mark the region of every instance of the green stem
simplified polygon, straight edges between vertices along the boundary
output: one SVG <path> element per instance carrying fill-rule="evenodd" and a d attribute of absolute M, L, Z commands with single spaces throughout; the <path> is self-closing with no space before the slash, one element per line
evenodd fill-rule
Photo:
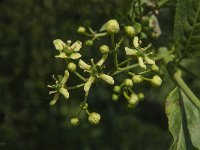
<path fill-rule="evenodd" d="M 118 62 L 117 53 L 117 49 L 115 44 L 114 35 L 115 34 L 111 34 L 111 38 L 112 44 L 114 51 L 114 64 L 116 69 L 118 66 Z"/>
<path fill-rule="evenodd" d="M 75 72 L 76 76 L 83 81 L 86 82 L 86 80 L 82 75 L 77 72 Z"/>
<path fill-rule="evenodd" d="M 138 63 L 136 64 L 135 64 L 122 68 L 121 69 L 117 71 L 112 74 L 113 76 L 119 74 L 123 72 L 140 66 L 139 65 Z M 161 56 L 158 57 L 157 57 L 153 60 L 155 61 L 157 61 L 164 58 Z M 145 61 L 144 63 L 146 63 Z"/>
<path fill-rule="evenodd" d="M 124 65 L 132 60 L 132 58 L 128 58 L 128 59 L 124 61 L 117 65 L 119 66 L 119 67 Z"/>
<path fill-rule="evenodd" d="M 69 90 L 77 89 L 85 85 L 83 84 L 85 83 L 77 85 L 76 86 L 68 87 L 66 88 Z"/>
<path fill-rule="evenodd" d="M 141 0 L 138 0 L 139 6 L 139 12 L 140 20 L 142 20 L 142 11 Z"/>
<path fill-rule="evenodd" d="M 180 70 L 176 72 L 173 76 L 173 77 L 175 81 L 179 87 L 186 95 L 196 107 L 200 110 L 200 101 L 196 96 L 187 85 L 183 79 L 182 79 Z"/>

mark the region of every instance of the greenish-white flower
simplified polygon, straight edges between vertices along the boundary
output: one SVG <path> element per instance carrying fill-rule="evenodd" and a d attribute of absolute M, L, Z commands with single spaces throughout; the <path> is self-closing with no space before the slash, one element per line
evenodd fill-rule
<path fill-rule="evenodd" d="M 53 89 L 53 91 L 50 91 L 49 94 L 54 94 L 53 100 L 50 102 L 50 105 L 54 105 L 57 101 L 59 98 L 60 93 L 62 95 L 67 99 L 69 98 L 69 93 L 67 89 L 66 90 L 65 85 L 69 77 L 69 72 L 66 70 L 63 77 L 62 76 L 58 76 L 58 79 L 56 79 L 53 75 L 53 77 L 55 80 L 55 84 L 53 85 L 48 85 L 48 87 Z"/>
<path fill-rule="evenodd" d="M 146 48 L 141 48 L 140 46 L 140 42 L 138 37 L 136 35 L 133 40 L 133 47 L 135 48 L 131 48 L 125 47 L 125 51 L 127 56 L 132 56 L 137 57 L 139 65 L 141 68 L 146 69 L 146 66 L 144 62 L 145 60 L 147 64 L 151 64 L 151 65 L 155 64 L 155 61 L 149 58 L 147 54 L 145 54 L 145 50 L 149 48 L 149 46 L 145 47 Z"/>
<path fill-rule="evenodd" d="M 80 65 L 78 66 L 86 72 L 90 73 L 90 77 L 89 78 L 86 82 L 84 86 L 85 93 L 86 91 L 87 93 L 90 89 L 90 88 L 97 78 L 99 78 L 103 80 L 109 84 L 113 85 L 114 84 L 114 80 L 113 77 L 110 76 L 100 72 L 99 73 L 97 67 L 101 67 L 105 61 L 107 57 L 107 55 L 103 55 L 102 59 L 95 65 L 96 64 L 90 65 L 86 63 L 82 60 L 80 59 L 78 64 Z M 94 61 L 92 60 L 91 60 L 92 62 Z"/>
<path fill-rule="evenodd" d="M 57 58 L 62 58 L 67 59 L 65 58 L 74 59 L 78 59 L 82 56 L 80 55 L 82 54 L 78 53 L 82 46 L 82 42 L 78 41 L 77 41 L 71 45 L 70 46 L 71 42 L 66 43 L 68 44 L 65 43 L 61 40 L 57 39 L 56 41 L 55 39 L 53 43 L 56 43 L 54 44 L 56 48 L 57 49 L 58 49 L 60 53 L 59 54 L 59 55 L 54 56 Z"/>

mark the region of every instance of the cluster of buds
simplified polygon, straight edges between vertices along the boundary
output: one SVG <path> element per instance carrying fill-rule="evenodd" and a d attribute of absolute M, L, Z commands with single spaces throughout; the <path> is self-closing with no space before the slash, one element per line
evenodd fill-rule
<path fill-rule="evenodd" d="M 112 97 L 111 99 L 114 101 L 118 101 L 121 95 L 123 95 L 127 101 L 128 107 L 132 108 L 136 106 L 140 101 L 144 99 L 144 95 L 142 92 L 136 93 L 134 89 L 137 85 L 146 81 L 150 83 L 154 87 L 160 86 L 162 82 L 161 78 L 157 75 L 159 72 L 159 68 L 156 64 L 155 60 L 153 57 L 153 52 L 150 44 L 146 46 L 142 47 L 142 41 L 138 39 L 140 36 L 141 26 L 138 22 L 133 26 L 128 25 L 124 27 L 124 30 L 121 30 L 118 22 L 114 18 L 103 25 L 99 32 L 95 31 L 91 28 L 87 29 L 81 25 L 77 30 L 77 32 L 84 35 L 92 39 L 84 41 L 85 45 L 89 46 L 93 45 L 96 39 L 100 39 L 106 36 L 110 36 L 111 40 L 110 45 L 102 44 L 98 50 L 101 56 L 99 60 L 90 59 L 89 63 L 83 60 L 83 58 L 81 54 L 82 42 L 78 41 L 73 43 L 73 45 L 71 41 L 64 42 L 59 39 L 54 40 L 53 43 L 55 47 L 59 54 L 54 57 L 64 59 L 67 64 L 67 68 L 64 73 L 64 76 L 59 75 L 57 80 L 53 75 L 56 84 L 47 86 L 53 89 L 49 94 L 54 94 L 54 98 L 49 104 L 54 105 L 58 100 L 61 94 L 62 96 L 67 99 L 69 98 L 69 91 L 74 89 L 83 88 L 85 95 L 82 102 L 80 102 L 80 110 L 74 118 L 73 116 L 70 120 L 71 125 L 76 126 L 80 124 L 80 113 L 85 112 L 88 116 L 88 122 L 94 125 L 98 124 L 100 122 L 101 118 L 100 114 L 96 112 L 88 112 L 89 105 L 87 102 L 90 91 L 93 85 L 97 83 L 102 81 L 110 86 L 114 85 Z M 80 84 L 72 86 L 68 86 L 67 82 L 70 77 L 72 73 L 80 80 Z M 122 73 L 131 77 L 125 78 L 120 84 L 115 78 L 115 76 Z M 106 61 L 109 59 L 114 60 L 114 65 L 110 68 L 110 71 L 105 71 L 106 65 Z M 122 57 L 126 59 L 119 63 L 118 57 L 121 52 L 120 56 L 124 54 L 124 50 L 126 55 Z M 119 33 L 124 36 L 116 43 L 117 38 L 115 36 Z M 127 42 L 122 42 L 125 40 L 130 42 L 127 47 Z M 80 72 L 86 72 L 83 76 Z M 137 71 L 134 70 L 135 67 L 138 67 Z M 119 83 L 118 85 L 115 83 Z"/>

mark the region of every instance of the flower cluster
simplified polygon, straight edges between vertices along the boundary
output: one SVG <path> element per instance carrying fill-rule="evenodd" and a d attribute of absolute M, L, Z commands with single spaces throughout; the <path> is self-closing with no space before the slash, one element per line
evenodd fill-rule
<path fill-rule="evenodd" d="M 53 43 L 55 47 L 59 54 L 54 57 L 58 58 L 63 59 L 67 62 L 67 68 L 65 71 L 63 76 L 59 75 L 58 79 L 53 76 L 56 84 L 47 86 L 52 89 L 48 94 L 54 94 L 53 100 L 49 103 L 53 105 L 56 103 L 61 95 L 67 99 L 70 97 L 69 91 L 74 89 L 83 88 L 85 95 L 83 99 L 80 103 L 80 110 L 76 116 L 72 117 L 70 121 L 71 125 L 76 126 L 80 124 L 80 115 L 83 111 L 87 114 L 89 123 L 95 125 L 99 123 L 101 119 L 100 113 L 94 112 L 89 112 L 88 96 L 93 85 L 99 82 L 103 82 L 111 86 L 113 85 L 113 93 L 111 99 L 114 101 L 118 101 L 122 95 L 127 101 L 128 107 L 132 108 L 136 106 L 140 101 L 144 100 L 144 95 L 141 90 L 141 92 L 136 92 L 135 88 L 138 84 L 142 84 L 148 81 L 152 87 L 157 87 L 161 85 L 162 81 L 158 74 L 159 72 L 159 68 L 156 64 L 155 54 L 154 53 L 151 44 L 144 46 L 140 40 L 141 32 L 141 25 L 137 23 L 137 27 L 128 25 L 126 25 L 123 30 L 117 21 L 118 20 L 112 19 L 105 23 L 102 27 L 98 33 L 91 28 L 87 29 L 81 25 L 78 29 L 77 32 L 84 35 L 92 39 L 90 39 L 85 41 L 84 44 L 88 46 L 92 46 L 96 39 L 100 39 L 106 37 L 111 37 L 110 45 L 103 44 L 99 47 L 99 51 L 101 54 L 101 59 L 99 60 L 90 59 L 90 62 L 85 61 L 81 54 L 82 42 L 78 41 L 74 42 L 68 41 L 66 43 L 59 39 L 54 40 Z M 80 79 L 80 84 L 71 87 L 67 86 L 67 82 L 70 77 L 72 73 Z M 106 61 L 109 59 L 113 60 L 113 67 L 107 72 L 105 71 Z M 115 76 L 122 73 L 127 77 L 122 81 L 116 80 Z M 120 60 L 123 58 L 125 60 L 120 63 L 118 57 L 123 55 L 125 52 L 125 54 Z M 117 42 L 117 36 L 122 38 Z M 83 76 L 80 72 L 86 72 Z M 137 71 L 133 68 L 138 68 Z"/>

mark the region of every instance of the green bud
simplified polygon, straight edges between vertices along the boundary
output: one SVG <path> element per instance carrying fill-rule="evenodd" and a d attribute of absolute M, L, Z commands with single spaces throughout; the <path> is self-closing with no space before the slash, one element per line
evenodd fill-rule
<path fill-rule="evenodd" d="M 78 34 L 79 33 L 82 34 L 86 32 L 86 31 L 85 27 L 81 26 L 77 29 Z"/>
<path fill-rule="evenodd" d="M 106 45 L 102 45 L 102 47 L 101 45 L 99 49 L 102 54 L 108 54 L 109 52 L 110 51 L 108 46 Z"/>
<path fill-rule="evenodd" d="M 99 123 L 101 118 L 100 114 L 96 113 L 97 112 L 93 112 L 89 114 L 88 120 L 91 124 L 95 125 Z"/>
<path fill-rule="evenodd" d="M 113 90 L 114 92 L 119 94 L 121 91 L 121 87 L 117 85 L 118 86 L 114 86 Z"/>
<path fill-rule="evenodd" d="M 80 125 L 79 124 L 79 120 L 78 117 L 73 117 L 75 118 L 71 118 L 70 121 L 71 125 L 76 126 Z"/>
<path fill-rule="evenodd" d="M 88 46 L 92 46 L 93 45 L 93 41 L 92 40 L 88 40 L 84 43 Z"/>
<path fill-rule="evenodd" d="M 125 26 L 124 28 L 127 35 L 133 37 L 135 35 L 135 31 L 133 27 L 131 26 Z"/>
<path fill-rule="evenodd" d="M 87 109 L 88 107 L 88 103 L 83 102 L 80 104 L 80 108 L 83 109 Z"/>
<path fill-rule="evenodd" d="M 138 96 L 139 100 L 143 100 L 144 98 L 144 94 L 143 93 L 139 93 Z"/>
<path fill-rule="evenodd" d="M 130 88 L 133 87 L 133 81 L 130 79 L 125 79 L 124 84 L 125 82 L 125 86 L 130 87 Z"/>
<path fill-rule="evenodd" d="M 114 34 L 119 32 L 120 28 L 118 23 L 117 20 L 111 19 L 113 20 L 109 20 L 106 25 L 106 31 L 110 34 Z"/>
<path fill-rule="evenodd" d="M 136 106 L 138 104 L 139 100 L 138 96 L 135 94 L 131 94 L 130 99 L 128 101 L 128 106 L 132 108 Z"/>
<path fill-rule="evenodd" d="M 159 72 L 159 67 L 155 64 L 154 63 L 151 67 L 151 70 L 155 72 Z"/>
<path fill-rule="evenodd" d="M 151 80 L 151 85 L 154 87 L 159 87 L 162 83 L 162 79 L 157 75 L 153 76 L 153 78 Z"/>
<path fill-rule="evenodd" d="M 69 71 L 74 72 L 76 71 L 76 64 L 75 64 L 72 62 L 70 62 L 67 67 Z"/>
<path fill-rule="evenodd" d="M 139 83 L 143 82 L 143 79 L 141 75 L 134 75 L 132 78 L 132 79 L 134 83 Z"/>
<path fill-rule="evenodd" d="M 119 97 L 117 94 L 113 94 L 112 96 L 112 100 L 115 101 L 117 101 Z"/>

